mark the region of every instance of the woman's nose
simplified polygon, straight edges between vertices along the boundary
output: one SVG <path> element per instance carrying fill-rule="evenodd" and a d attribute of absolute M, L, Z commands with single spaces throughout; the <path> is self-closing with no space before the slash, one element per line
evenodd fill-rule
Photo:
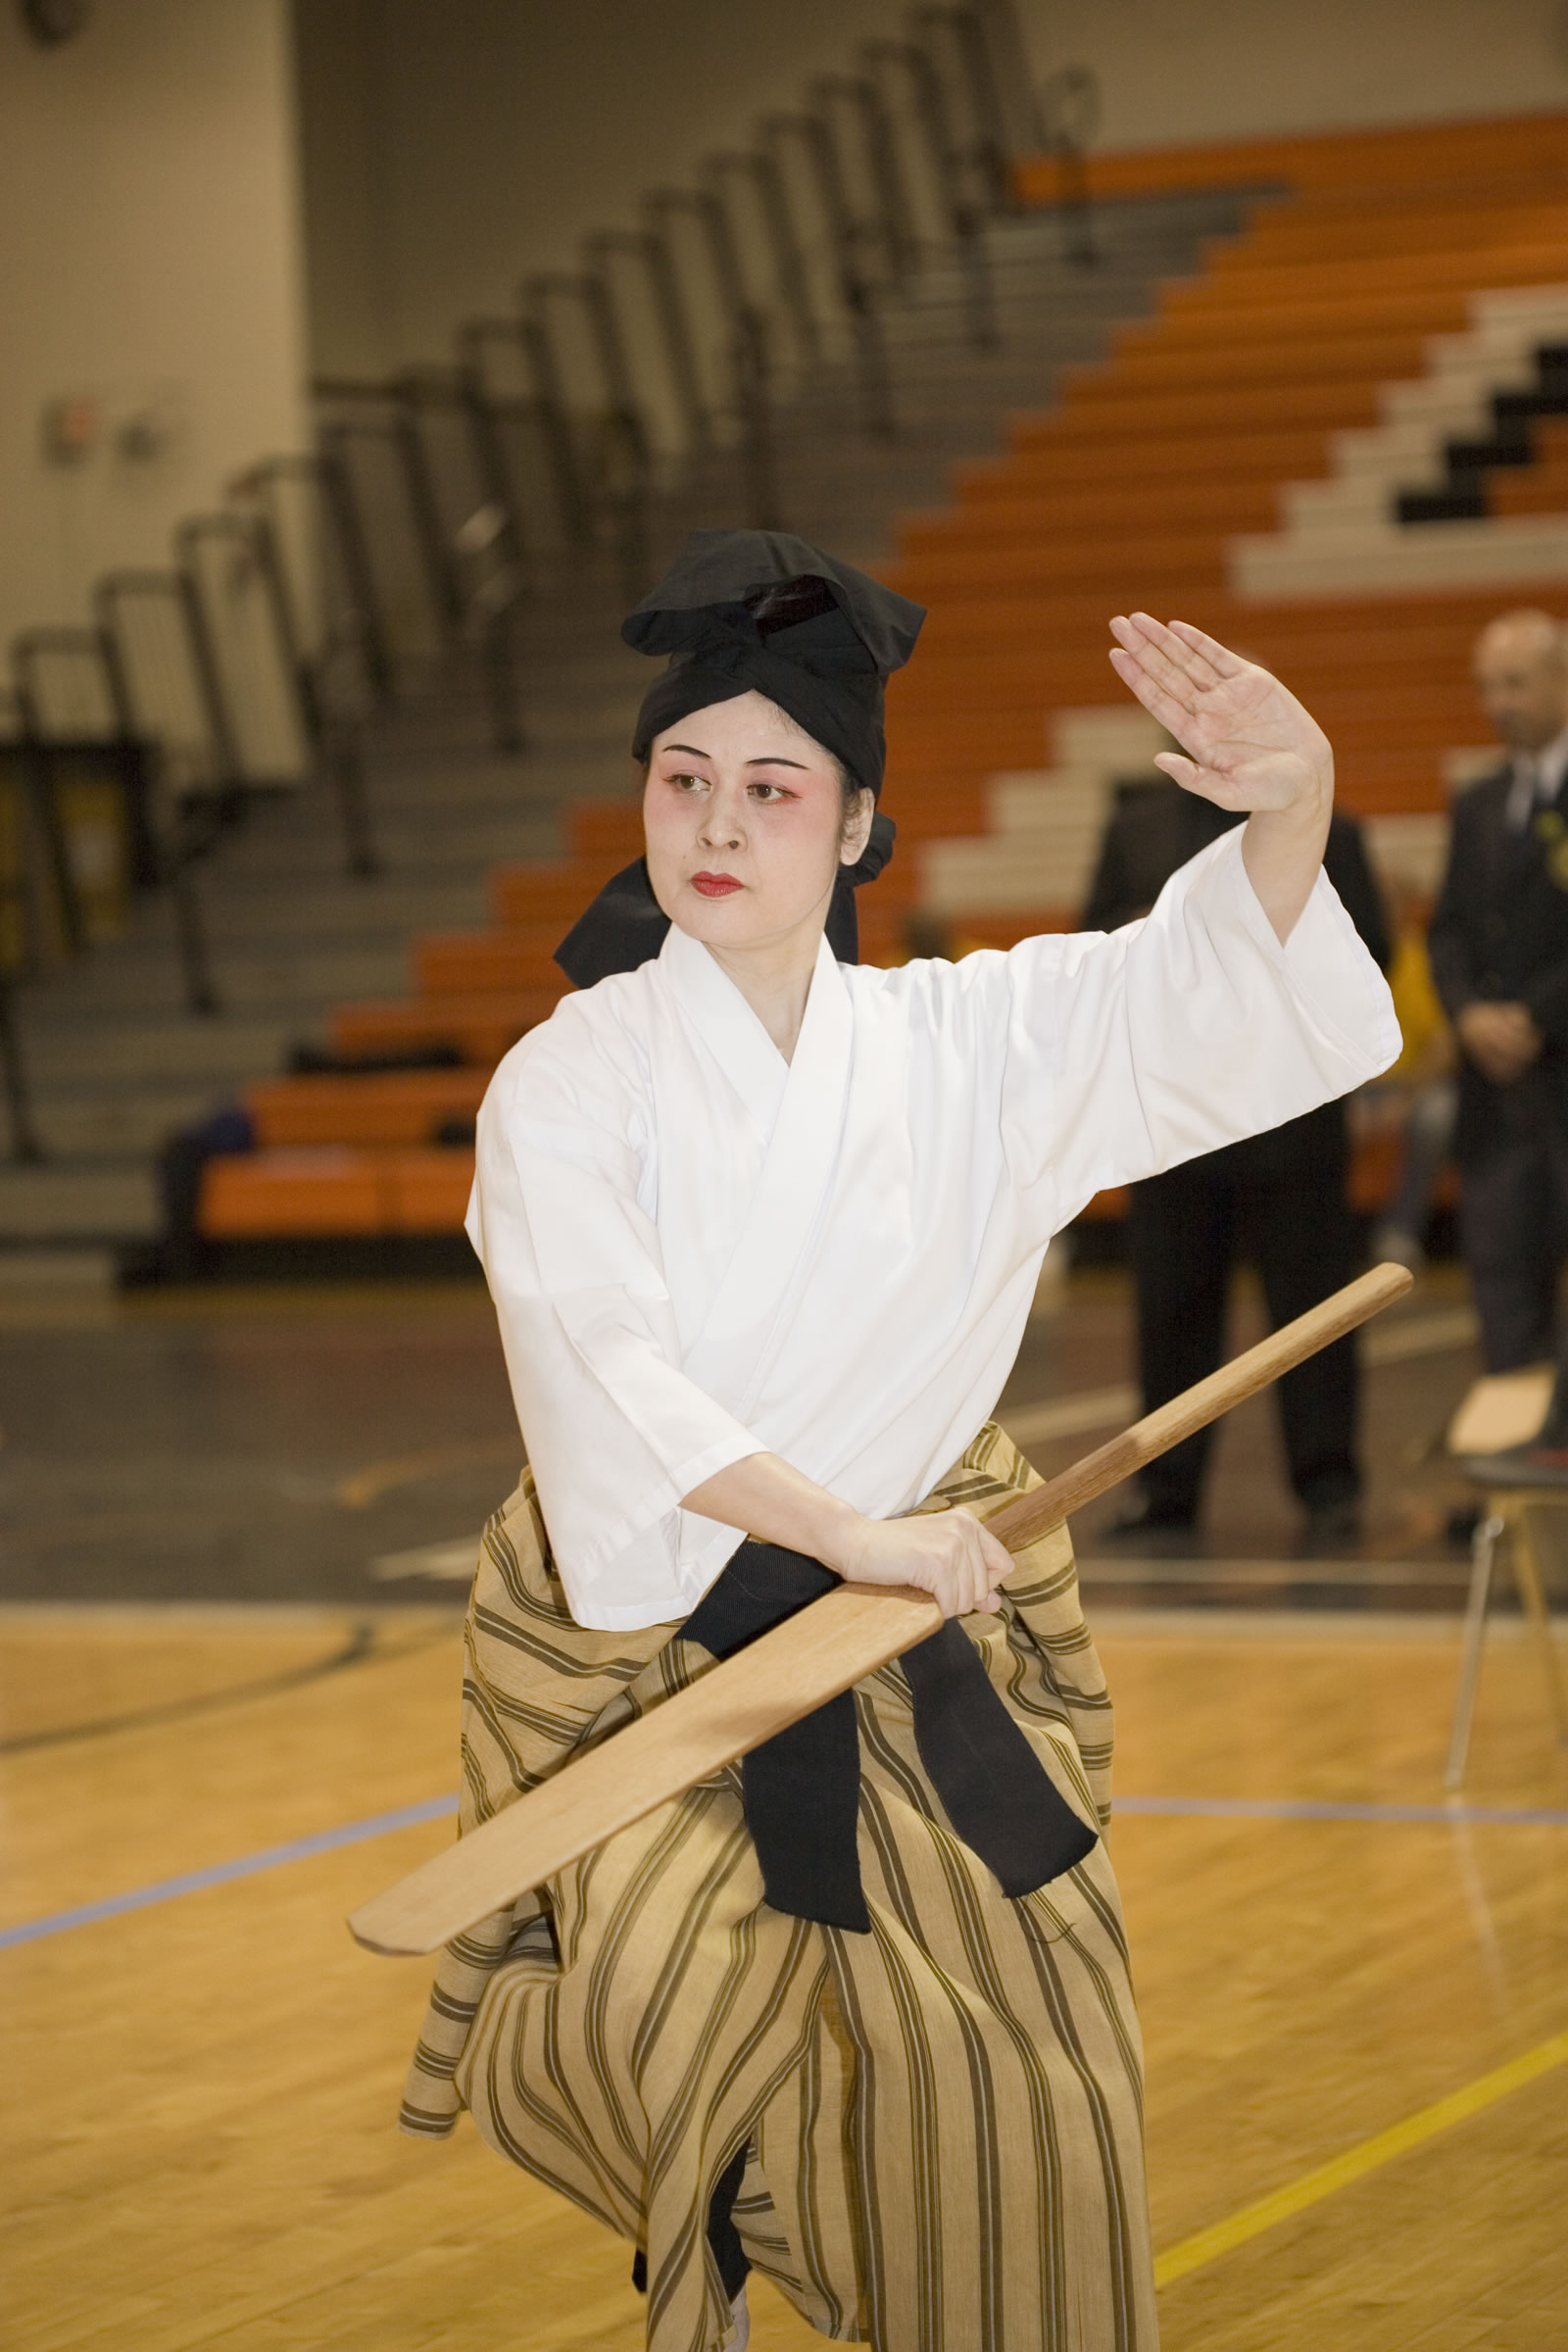
<path fill-rule="evenodd" d="M 709 846 L 731 848 L 739 845 L 740 829 L 737 817 L 732 809 L 715 802 L 710 802 L 706 808 L 700 832 L 701 839 Z"/>

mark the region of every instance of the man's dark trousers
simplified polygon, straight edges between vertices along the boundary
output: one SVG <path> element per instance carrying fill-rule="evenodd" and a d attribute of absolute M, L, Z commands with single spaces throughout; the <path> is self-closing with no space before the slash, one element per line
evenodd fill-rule
<path fill-rule="evenodd" d="M 1568 1137 L 1548 1095 L 1563 1084 L 1560 1073 L 1531 1069 L 1513 1083 L 1489 1088 L 1489 1124 L 1483 1141 L 1473 1122 L 1462 1172 L 1461 1225 L 1473 1291 L 1482 1325 L 1483 1356 L 1489 1372 L 1501 1373 L 1553 1358 L 1558 1352 L 1556 1302 L 1558 1273 L 1568 1242 Z"/>
<path fill-rule="evenodd" d="M 1344 1106 L 1334 1102 L 1277 1131 L 1211 1152 L 1130 1188 L 1129 1241 L 1136 1285 L 1141 1386 L 1149 1411 L 1210 1372 L 1223 1357 L 1227 1292 L 1233 1261 L 1243 1246 L 1258 1267 L 1271 1322 L 1277 1326 L 1299 1315 L 1357 1273 L 1359 1237 L 1346 1195 L 1348 1144 Z M 1315 1513 L 1354 1502 L 1361 1487 L 1356 1455 L 1358 1373 L 1354 1342 L 1348 1339 L 1321 1351 L 1277 1384 L 1290 1481 L 1304 1509 Z M 1144 1469 L 1140 1478 L 1152 1520 L 1181 1523 L 1196 1518 L 1213 1428 L 1191 1438 Z"/>

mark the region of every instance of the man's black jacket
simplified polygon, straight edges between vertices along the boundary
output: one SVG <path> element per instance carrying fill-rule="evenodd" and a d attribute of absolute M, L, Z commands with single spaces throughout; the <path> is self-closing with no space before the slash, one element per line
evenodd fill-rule
<path fill-rule="evenodd" d="M 1530 1081 L 1530 1098 L 1557 1127 L 1568 1130 L 1568 784 L 1521 829 L 1505 821 L 1512 770 L 1504 768 L 1468 788 L 1455 803 L 1448 864 L 1428 938 L 1435 983 L 1450 1020 L 1476 1000 L 1519 1002 L 1528 1007 L 1546 1043 Z M 1479 1158 L 1497 1136 L 1507 1089 L 1494 1086 L 1467 1059 L 1462 1059 L 1457 1148 L 1460 1160 Z"/>
<path fill-rule="evenodd" d="M 1244 812 L 1225 810 L 1160 775 L 1119 782 L 1083 918 L 1086 930 L 1113 930 L 1147 912 L 1171 875 L 1222 834 L 1244 821 Z M 1354 818 L 1334 812 L 1323 864 L 1356 929 L 1381 969 L 1388 970 L 1392 953 L 1385 908 L 1367 860 L 1361 828 Z M 1232 1150 L 1242 1156 L 1249 1174 L 1277 1177 L 1342 1159 L 1346 1150 L 1344 1104 L 1336 1101 Z"/>

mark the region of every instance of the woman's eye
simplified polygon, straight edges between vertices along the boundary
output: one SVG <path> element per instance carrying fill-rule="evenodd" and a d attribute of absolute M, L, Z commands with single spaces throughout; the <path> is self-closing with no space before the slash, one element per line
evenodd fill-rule
<path fill-rule="evenodd" d="M 776 785 L 762 781 L 753 782 L 749 789 L 752 795 L 765 805 L 791 797 Z"/>

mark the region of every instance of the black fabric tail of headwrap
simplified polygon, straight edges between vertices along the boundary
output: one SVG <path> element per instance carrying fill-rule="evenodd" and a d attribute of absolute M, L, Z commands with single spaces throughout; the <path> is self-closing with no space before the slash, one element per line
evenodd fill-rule
<path fill-rule="evenodd" d="M 609 881 L 556 950 L 554 958 L 576 988 L 588 988 L 612 973 L 632 970 L 659 955 L 671 924 L 654 895 L 645 858 L 638 858 Z M 838 962 L 853 963 L 859 961 L 855 890 L 876 877 L 892 855 L 897 830 L 894 822 L 879 810 L 873 816 L 867 847 L 856 865 L 839 870 L 824 930 L 830 949 Z"/>
<path fill-rule="evenodd" d="M 987 1674 L 982 1658 L 957 1622 L 951 1620 L 900 1661 L 910 1688 L 915 1738 L 920 1757 L 953 1829 L 991 1870 L 1009 1898 L 1030 1893 L 1082 1862 L 1099 1838 L 1061 1797 Z M 847 1691 L 752 1751 L 742 1762 L 743 1802 L 771 1908 L 854 1933 L 870 1932 L 857 1847 L 860 1768 L 855 1695 Z M 747 1539 L 682 1628 L 682 1637 L 725 1658 L 830 1590 L 839 1580 L 823 1564 L 801 1553 Z"/>

